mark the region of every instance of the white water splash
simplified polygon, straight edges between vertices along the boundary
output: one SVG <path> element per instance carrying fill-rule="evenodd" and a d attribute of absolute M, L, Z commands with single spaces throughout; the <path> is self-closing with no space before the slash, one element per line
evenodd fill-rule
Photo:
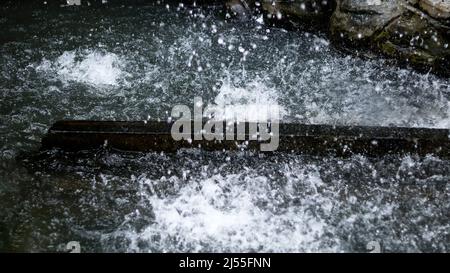
<path fill-rule="evenodd" d="M 284 252 L 319 252 L 339 251 L 339 243 L 337 238 L 324 239 L 334 232 L 333 227 L 311 210 L 311 206 L 330 212 L 334 202 L 316 191 L 326 186 L 316 171 L 306 171 L 300 167 L 286 171 L 291 172 L 289 183 L 282 187 L 288 198 L 294 198 L 298 195 L 297 188 L 301 187 L 309 192 L 309 197 L 302 199 L 302 204 L 295 206 L 290 205 L 285 207 L 272 206 L 273 202 L 285 202 L 284 197 L 279 195 L 277 190 L 272 189 L 271 183 L 267 177 L 252 173 L 221 175 L 203 178 L 198 181 L 183 181 L 176 177 L 171 177 L 180 188 L 176 195 L 160 197 L 146 194 L 142 197 L 150 202 L 155 218 L 152 224 L 139 232 L 124 227 L 102 237 L 108 249 L 108 240 L 124 236 L 129 242 L 126 251 L 136 252 L 147 251 L 181 251 L 200 252 L 204 251 L 225 252 L 231 251 Z M 145 189 L 156 187 L 161 181 L 141 177 L 138 181 Z M 146 243 L 146 248 L 139 247 L 142 242 Z"/>
<path fill-rule="evenodd" d="M 242 87 L 234 87 L 229 81 L 225 81 L 220 88 L 218 95 L 214 98 L 214 104 L 208 105 L 208 110 L 214 113 L 215 118 L 226 120 L 249 121 L 253 122 L 280 119 L 286 114 L 286 110 L 278 103 L 278 91 L 267 86 L 260 80 L 254 80 Z"/>
<path fill-rule="evenodd" d="M 55 72 L 60 80 L 66 83 L 73 81 L 76 82 L 94 85 L 105 85 L 118 86 L 127 74 L 123 70 L 124 66 L 124 62 L 117 54 L 106 52 L 102 52 L 95 50 L 89 50 L 87 51 L 66 51 L 59 57 L 55 61 L 43 60 L 41 64 L 35 68 L 39 71 L 51 72 Z"/>

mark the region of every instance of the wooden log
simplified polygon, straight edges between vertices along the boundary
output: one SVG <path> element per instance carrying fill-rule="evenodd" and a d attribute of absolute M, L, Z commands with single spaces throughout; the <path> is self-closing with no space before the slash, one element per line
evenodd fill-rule
<path fill-rule="evenodd" d="M 287 123 L 279 123 L 279 144 L 277 152 L 290 152 L 317 155 L 325 155 L 348 156 L 359 154 L 370 156 L 380 156 L 388 154 L 414 154 L 423 155 L 431 154 L 441 157 L 449 157 L 450 153 L 449 129 L 385 127 L 347 126 L 317 125 L 311 125 Z M 250 135 L 246 134 L 244 140 L 224 140 L 220 141 L 194 140 L 187 140 L 175 141 L 171 134 L 172 123 L 155 121 L 135 121 L 131 122 L 109 121 L 66 121 L 57 121 L 49 130 L 47 134 L 42 140 L 42 150 L 57 148 L 69 151 L 75 151 L 97 149 L 103 146 L 118 150 L 147 152 L 151 151 L 162 152 L 174 152 L 183 148 L 200 148 L 206 150 L 250 150 L 259 151 L 261 141 L 250 139 Z M 253 124 L 245 123 L 247 130 Z M 233 124 L 236 133 L 236 124 Z"/>

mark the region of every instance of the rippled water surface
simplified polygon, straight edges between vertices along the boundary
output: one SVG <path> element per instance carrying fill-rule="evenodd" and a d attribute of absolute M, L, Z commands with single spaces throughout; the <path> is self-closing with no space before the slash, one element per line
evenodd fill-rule
<path fill-rule="evenodd" d="M 449 161 L 432 156 L 420 157 L 409 155 L 374 159 L 357 156 L 349 158 L 320 158 L 286 154 L 262 155 L 245 152 L 206 152 L 188 150 L 173 154 L 115 154 L 104 151 L 74 156 L 55 151 L 43 157 L 29 159 L 39 148 L 40 139 L 53 122 L 60 119 L 137 120 L 168 118 L 171 108 L 178 103 L 192 105 L 194 96 L 200 96 L 208 106 L 230 106 L 238 112 L 260 105 L 280 104 L 283 120 L 307 123 L 345 124 L 450 128 L 450 80 L 389 65 L 386 60 L 365 60 L 343 54 L 334 49 L 324 35 L 267 27 L 256 20 L 249 22 L 225 22 L 219 8 L 190 8 L 164 4 L 135 7 L 35 9 L 30 11 L 1 10 L 0 79 L 0 250 L 29 251 L 59 251 L 69 241 L 80 241 L 83 251 L 135 251 L 139 252 L 184 251 L 366 251 L 367 242 L 379 241 L 385 251 L 450 251 Z"/>

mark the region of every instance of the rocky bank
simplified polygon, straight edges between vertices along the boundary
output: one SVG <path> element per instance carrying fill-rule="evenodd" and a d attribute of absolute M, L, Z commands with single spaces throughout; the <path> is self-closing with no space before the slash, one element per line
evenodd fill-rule
<path fill-rule="evenodd" d="M 257 13 L 263 13 L 267 21 L 299 27 L 306 26 L 310 28 L 326 29 L 330 35 L 331 40 L 337 45 L 350 49 L 365 49 L 391 57 L 395 58 L 401 62 L 422 70 L 430 71 L 450 78 L 450 0 L 263 0 L 259 1 L 249 0 L 231 0 L 226 3 L 230 13 L 241 17 Z"/>

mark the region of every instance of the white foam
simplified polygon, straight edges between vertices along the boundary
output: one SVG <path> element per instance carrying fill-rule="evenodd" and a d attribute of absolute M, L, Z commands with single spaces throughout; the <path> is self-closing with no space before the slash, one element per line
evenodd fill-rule
<path fill-rule="evenodd" d="M 434 123 L 434 127 L 447 129 L 450 128 L 450 101 L 448 101 L 446 107 L 446 113 L 445 117 L 443 117 L 440 115 L 436 114 L 433 118 Z"/>
<path fill-rule="evenodd" d="M 312 205 L 331 213 L 331 201 L 317 193 L 317 189 L 325 186 L 318 173 L 314 171 L 303 174 L 302 168 L 296 168 L 284 190 L 290 197 L 295 197 L 298 193 L 294 188 L 300 185 L 310 192 L 309 197 L 302 198 L 302 205 L 290 205 L 285 208 L 271 206 L 275 202 L 282 202 L 271 187 L 271 182 L 267 177 L 249 173 L 242 174 L 216 175 L 209 177 L 205 177 L 199 181 L 183 181 L 175 177 L 170 178 L 177 180 L 176 184 L 183 185 L 176 195 L 160 197 L 153 195 L 144 195 L 151 204 L 155 218 L 153 223 L 140 232 L 133 231 L 128 228 L 119 228 L 116 232 L 102 236 L 105 241 L 116 236 L 128 238 L 129 242 L 127 251 L 148 251 L 152 249 L 159 251 L 190 251 L 194 252 L 207 251 L 255 251 L 284 252 L 339 251 L 337 241 L 329 240 L 327 245 L 323 243 L 324 239 L 333 229 L 324 220 L 313 213 L 310 209 Z M 142 178 L 137 182 L 148 185 L 156 185 L 162 181 Z M 140 248 L 138 242 L 146 242 L 150 247 Z"/>
<path fill-rule="evenodd" d="M 107 52 L 103 52 L 96 50 L 78 51 L 66 51 L 54 61 L 45 60 L 36 68 L 38 70 L 56 73 L 59 79 L 66 83 L 71 81 L 90 84 L 93 85 L 111 85 L 115 86 L 119 85 L 126 73 L 122 71 L 125 62 L 116 54 Z"/>
<path fill-rule="evenodd" d="M 228 81 L 224 81 L 219 90 L 218 94 L 215 98 L 213 104 L 208 105 L 206 112 L 213 112 L 214 118 L 226 120 L 249 121 L 253 122 L 280 119 L 286 114 L 286 110 L 278 102 L 278 93 L 276 89 L 270 88 L 261 81 L 257 79 L 250 82 L 243 87 L 236 87 Z"/>

